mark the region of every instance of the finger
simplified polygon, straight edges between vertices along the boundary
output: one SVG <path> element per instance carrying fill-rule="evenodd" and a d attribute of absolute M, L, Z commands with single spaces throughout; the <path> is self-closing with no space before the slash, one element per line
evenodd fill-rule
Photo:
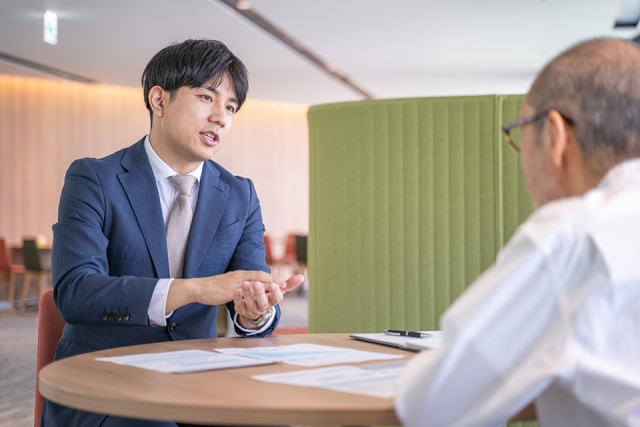
<path fill-rule="evenodd" d="M 285 293 L 298 286 L 303 283 L 305 279 L 304 276 L 300 275 L 295 275 L 286 280 L 284 286 L 280 286 L 281 293 Z"/>
<path fill-rule="evenodd" d="M 234 309 L 239 313 L 243 313 L 246 312 L 246 309 L 244 301 L 242 297 L 242 291 L 239 289 L 234 289 L 233 296 L 234 305 Z"/>
<path fill-rule="evenodd" d="M 248 280 L 253 281 L 259 281 L 265 283 L 276 283 L 280 284 L 285 282 L 277 276 L 273 276 L 265 272 L 261 271 L 252 271 Z"/>
<path fill-rule="evenodd" d="M 253 293 L 252 288 L 250 282 L 243 282 L 241 286 L 242 293 L 242 297 L 245 302 L 245 304 L 249 304 L 254 299 L 253 297 Z"/>
<path fill-rule="evenodd" d="M 239 314 L 241 314 L 248 318 L 256 318 L 268 309 L 268 300 L 262 283 L 257 281 L 250 284 L 249 288 L 248 290 L 244 283 L 242 292 L 243 296 L 243 305 L 244 311 Z"/>
<path fill-rule="evenodd" d="M 240 285 L 236 288 L 234 288 L 234 292 L 237 291 L 240 293 L 240 296 L 243 300 L 245 295 L 245 290 L 250 290 L 250 282 L 246 281 L 244 281 L 240 283 Z"/>
<path fill-rule="evenodd" d="M 255 298 L 255 302 L 256 310 L 261 313 L 269 309 L 269 302 L 267 294 L 265 291 L 265 287 L 262 283 L 258 282 L 253 282 L 253 294 Z M 274 286 L 275 288 L 279 287 L 275 284 L 269 284 L 268 287 Z"/>
<path fill-rule="evenodd" d="M 268 299 L 269 308 L 278 304 L 283 300 L 283 293 L 280 288 L 277 284 L 271 284 L 267 287 L 269 288 L 269 292 L 266 294 Z"/>

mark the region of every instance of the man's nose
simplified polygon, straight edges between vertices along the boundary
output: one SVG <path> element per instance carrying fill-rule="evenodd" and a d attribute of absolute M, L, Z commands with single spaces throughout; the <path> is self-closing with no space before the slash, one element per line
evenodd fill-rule
<path fill-rule="evenodd" d="M 220 127 L 224 127 L 228 120 L 226 112 L 226 105 L 219 103 L 214 103 L 211 110 L 209 117 L 209 122 L 213 123 L 217 123 Z"/>

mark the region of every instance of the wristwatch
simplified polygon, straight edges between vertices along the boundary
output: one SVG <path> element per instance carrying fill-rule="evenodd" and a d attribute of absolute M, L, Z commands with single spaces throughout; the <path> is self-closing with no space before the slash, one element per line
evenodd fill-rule
<path fill-rule="evenodd" d="M 261 315 L 254 319 L 250 319 L 242 315 L 241 316 L 245 321 L 256 327 L 258 327 L 262 326 L 267 323 L 267 322 L 275 313 L 275 307 L 271 307 L 269 310 L 261 314 Z"/>

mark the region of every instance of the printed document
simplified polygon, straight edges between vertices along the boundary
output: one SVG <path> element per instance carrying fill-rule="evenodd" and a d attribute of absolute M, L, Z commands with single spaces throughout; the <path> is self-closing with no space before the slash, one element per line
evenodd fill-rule
<path fill-rule="evenodd" d="M 384 367 L 384 362 L 372 369 L 367 369 L 365 365 L 359 367 L 351 366 L 341 366 L 274 374 L 269 374 L 252 376 L 253 379 L 267 382 L 317 388 L 382 398 L 393 398 L 396 380 L 405 364 L 400 362 L 387 362 L 388 367 Z"/>
<path fill-rule="evenodd" d="M 123 356 L 95 358 L 96 360 L 109 362 L 167 373 L 184 373 L 211 370 L 235 368 L 269 364 L 274 362 L 265 360 L 261 360 L 235 355 L 231 355 L 199 350 L 183 350 L 179 351 L 141 354 Z"/>
<path fill-rule="evenodd" d="M 327 365 L 340 364 L 364 362 L 374 360 L 382 360 L 402 358 L 402 355 L 393 355 L 389 354 L 356 350 L 344 348 L 311 344 L 294 344 L 281 346 L 265 347 L 216 349 L 218 352 L 231 355 L 239 355 L 274 362 L 281 362 L 294 365 L 309 367 L 323 366 Z"/>

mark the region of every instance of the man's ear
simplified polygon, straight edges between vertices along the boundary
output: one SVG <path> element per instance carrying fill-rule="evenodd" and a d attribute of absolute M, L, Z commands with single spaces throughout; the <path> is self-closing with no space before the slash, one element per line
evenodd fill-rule
<path fill-rule="evenodd" d="M 165 107 L 169 101 L 169 92 L 165 91 L 165 90 L 158 86 L 154 86 L 149 90 L 148 97 L 149 103 L 152 110 L 156 116 L 160 117 L 164 117 L 164 111 Z"/>
<path fill-rule="evenodd" d="M 550 160 L 553 167 L 558 170 L 566 169 L 567 165 L 568 156 L 574 148 L 575 140 L 572 129 L 557 110 L 551 110 L 547 116 L 547 131 L 549 139 L 549 148 Z"/>

